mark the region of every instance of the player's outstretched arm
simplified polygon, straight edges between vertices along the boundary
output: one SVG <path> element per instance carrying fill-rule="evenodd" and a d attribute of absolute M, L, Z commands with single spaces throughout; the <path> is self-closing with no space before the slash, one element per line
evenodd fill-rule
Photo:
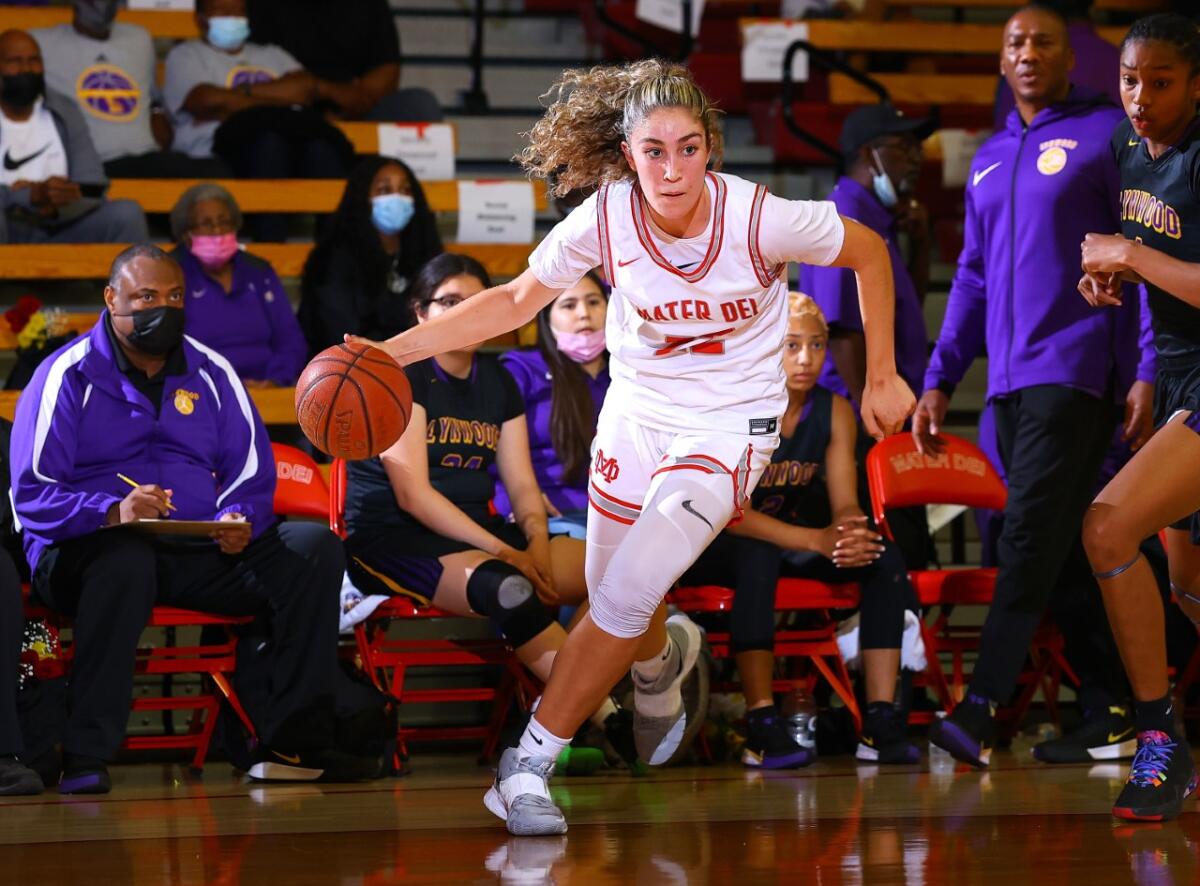
<path fill-rule="evenodd" d="M 887 248 L 882 238 L 868 228 L 846 217 L 842 217 L 845 233 L 842 248 L 832 265 L 853 269 L 856 275 L 866 348 L 867 375 L 862 402 L 861 413 L 867 431 L 878 439 L 899 431 L 915 406 L 915 396 L 897 373 L 894 354 L 894 328 L 895 306 L 893 274 Z"/>
<path fill-rule="evenodd" d="M 1122 236 L 1088 233 L 1081 247 L 1083 269 L 1088 275 L 1132 273 L 1193 307 L 1200 307 L 1200 266 L 1171 256 L 1161 251 Z"/>
<path fill-rule="evenodd" d="M 382 343 L 350 334 L 345 335 L 345 342 L 372 345 L 386 352 L 402 366 L 481 342 L 518 328 L 533 319 L 539 310 L 559 295 L 562 290 L 549 288 L 540 282 L 527 268 L 521 275 L 509 282 L 483 291 L 435 317 Z"/>

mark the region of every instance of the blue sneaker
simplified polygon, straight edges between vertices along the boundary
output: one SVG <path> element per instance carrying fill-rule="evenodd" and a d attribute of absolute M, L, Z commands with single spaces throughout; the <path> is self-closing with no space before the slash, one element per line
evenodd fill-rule
<path fill-rule="evenodd" d="M 1136 821 L 1163 821 L 1175 818 L 1181 814 L 1184 801 L 1193 794 L 1197 786 L 1197 774 L 1190 750 L 1185 741 L 1160 731 L 1146 731 L 1138 734 L 1138 749 L 1133 760 L 1129 777 L 1113 807 L 1113 814 L 1119 818 Z"/>

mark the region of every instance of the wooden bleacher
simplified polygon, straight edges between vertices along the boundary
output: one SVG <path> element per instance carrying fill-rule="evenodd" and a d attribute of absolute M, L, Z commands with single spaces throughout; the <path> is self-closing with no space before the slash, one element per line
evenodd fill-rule
<path fill-rule="evenodd" d="M 116 20 L 126 23 L 140 25 L 148 30 L 155 38 L 188 39 L 200 36 L 191 11 L 153 10 L 138 10 L 120 9 Z M 26 30 L 49 27 L 72 22 L 73 9 L 69 5 L 48 7 L 0 7 L 0 31 L 12 28 Z"/>
<path fill-rule="evenodd" d="M 257 388 L 248 390 L 251 398 L 255 403 L 265 423 L 270 425 L 287 424 L 295 424 L 297 420 L 294 406 L 295 388 Z M 0 390 L 0 416 L 12 421 L 15 411 L 16 403 L 21 391 Z"/>

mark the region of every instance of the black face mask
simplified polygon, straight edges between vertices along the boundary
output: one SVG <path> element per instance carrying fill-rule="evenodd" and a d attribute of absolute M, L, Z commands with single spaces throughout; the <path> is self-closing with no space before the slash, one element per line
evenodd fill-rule
<path fill-rule="evenodd" d="M 44 77 L 42 73 L 25 72 L 14 75 L 5 75 L 0 78 L 0 100 L 14 107 L 27 107 L 33 104 L 44 92 Z"/>
<path fill-rule="evenodd" d="M 138 350 L 151 355 L 164 355 L 181 343 L 184 330 L 184 309 L 175 307 L 161 306 L 140 311 L 113 315 L 123 317 L 133 317 L 134 332 L 125 335 L 126 341 Z"/>

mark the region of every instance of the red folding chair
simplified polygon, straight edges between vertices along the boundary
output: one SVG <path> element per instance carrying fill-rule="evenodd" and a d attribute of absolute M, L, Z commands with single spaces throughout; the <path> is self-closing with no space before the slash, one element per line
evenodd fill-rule
<path fill-rule="evenodd" d="M 273 506 L 275 515 L 310 518 L 326 522 L 330 520 L 330 491 L 318 465 L 308 454 L 290 445 L 272 442 L 272 448 L 276 465 L 276 485 Z"/>
<path fill-rule="evenodd" d="M 861 730 L 862 719 L 851 678 L 838 650 L 836 639 L 837 624 L 831 616 L 831 610 L 856 608 L 859 604 L 859 587 L 855 584 L 830 584 L 801 578 L 783 578 L 778 581 L 774 608 L 778 612 L 803 612 L 816 615 L 818 623 L 805 629 L 784 628 L 776 632 L 774 652 L 777 659 L 791 659 L 793 664 L 789 676 L 773 680 L 773 692 L 786 692 L 802 682 L 811 693 L 819 678 L 824 678 L 853 716 L 857 730 Z M 728 613 L 732 607 L 734 591 L 723 587 L 710 585 L 678 588 L 669 595 L 669 601 L 688 614 Z M 719 660 L 732 657 L 729 631 L 714 632 L 707 634 L 713 657 Z M 813 668 L 802 672 L 794 666 L 802 661 L 810 662 Z"/>
<path fill-rule="evenodd" d="M 361 664 L 378 688 L 403 703 L 492 703 L 492 712 L 488 724 L 477 726 L 422 727 L 400 725 L 397 735 L 397 770 L 408 754 L 408 742 L 483 741 L 480 760 L 490 760 L 495 753 L 509 709 L 514 701 L 528 711 L 542 687 L 519 661 L 506 641 L 499 639 L 411 639 L 388 637 L 387 627 L 391 620 L 447 620 L 461 617 L 430 607 L 420 607 L 406 597 L 396 596 L 379 606 L 369 618 L 355 626 L 355 648 Z M 410 669 L 493 666 L 501 669 L 496 687 L 467 687 L 405 688 Z M 345 538 L 346 463 L 340 459 L 335 461 L 330 475 L 328 508 L 331 528 Z"/>
<path fill-rule="evenodd" d="M 887 519 L 889 509 L 938 503 L 1003 510 L 1007 499 L 1005 484 L 980 448 L 959 437 L 943 434 L 945 452 L 936 456 L 920 454 L 910 434 L 897 434 L 875 445 L 868 453 L 866 464 L 874 519 L 882 535 L 893 538 Z M 909 573 L 922 608 L 939 607 L 932 626 L 922 619 L 921 629 L 927 657 L 926 680 L 947 712 L 964 696 L 967 680 L 964 665 L 965 654 L 979 649 L 980 627 L 953 625 L 949 622 L 951 607 L 966 605 L 988 606 L 992 602 L 997 571 L 992 568 L 966 568 L 949 570 L 916 570 Z M 1048 622 L 1040 628 L 1030 649 L 1032 665 L 1021 677 L 1022 691 L 1005 716 L 1008 722 L 1017 725 L 1040 687 L 1053 718 L 1057 720 L 1057 691 L 1063 677 L 1079 684 L 1063 655 L 1061 636 Z M 940 655 L 949 655 L 952 674 L 949 681 L 940 664 Z"/>

